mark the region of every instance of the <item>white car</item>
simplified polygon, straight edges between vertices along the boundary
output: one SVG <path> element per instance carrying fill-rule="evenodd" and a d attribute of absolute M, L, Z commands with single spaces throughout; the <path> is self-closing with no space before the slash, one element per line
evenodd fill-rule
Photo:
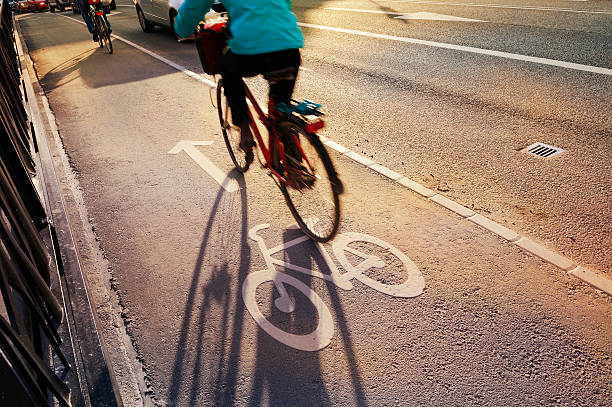
<path fill-rule="evenodd" d="M 143 31 L 148 33 L 154 31 L 155 26 L 163 26 L 169 28 L 172 34 L 176 36 L 174 32 L 174 21 L 178 12 L 177 11 L 184 0 L 134 0 L 135 5 L 140 25 Z"/>
<path fill-rule="evenodd" d="M 143 31 L 149 33 L 154 31 L 155 26 L 161 26 L 169 28 L 172 34 L 178 38 L 178 37 L 174 31 L 174 22 L 179 8 L 184 1 L 185 0 L 133 0 L 135 5 L 140 25 Z M 215 1 L 215 3 L 219 3 L 219 1 Z"/>

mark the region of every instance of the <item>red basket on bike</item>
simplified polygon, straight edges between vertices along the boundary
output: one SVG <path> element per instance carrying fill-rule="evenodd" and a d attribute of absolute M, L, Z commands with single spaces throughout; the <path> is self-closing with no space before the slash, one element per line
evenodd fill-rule
<path fill-rule="evenodd" d="M 223 51 L 226 45 L 225 27 L 227 22 L 227 18 L 218 18 L 200 24 L 196 33 L 195 42 L 204 72 L 208 74 L 213 75 L 221 73 L 221 59 Z"/>

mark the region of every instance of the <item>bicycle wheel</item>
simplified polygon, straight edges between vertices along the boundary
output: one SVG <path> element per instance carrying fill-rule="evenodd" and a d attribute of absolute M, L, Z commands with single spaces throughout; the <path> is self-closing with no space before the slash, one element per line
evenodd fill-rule
<path fill-rule="evenodd" d="M 293 187 L 284 183 L 279 184 L 281 190 L 292 214 L 303 232 L 312 239 L 319 242 L 325 242 L 333 238 L 338 229 L 340 217 L 340 204 L 339 195 L 342 191 L 342 184 L 338 178 L 330 157 L 317 135 L 306 132 L 303 126 L 292 121 L 283 121 L 277 125 L 279 134 L 282 140 L 290 139 L 296 136 L 307 159 L 302 159 L 299 148 L 288 149 L 285 153 L 289 164 L 296 164 L 300 169 L 299 177 L 303 182 L 302 187 Z"/>
<path fill-rule="evenodd" d="M 224 90 L 223 81 L 219 80 L 217 87 L 217 108 L 221 127 L 226 146 L 232 160 L 237 170 L 241 172 L 246 172 L 250 165 L 250 161 L 247 160 L 246 155 L 239 147 L 240 139 L 241 136 L 240 129 L 232 123 L 231 108 L 230 110 Z"/>
<path fill-rule="evenodd" d="M 102 48 L 104 47 L 103 38 L 103 28 L 102 26 L 100 17 L 96 14 L 91 12 L 90 16 L 95 25 L 98 35 L 98 39 L 99 47 Z"/>
<path fill-rule="evenodd" d="M 109 28 L 108 24 L 103 17 L 100 17 L 100 21 L 102 28 L 102 33 L 99 38 L 103 41 L 104 45 L 104 46 L 109 54 L 113 54 L 113 48 L 110 35 L 109 32 Z"/>
<path fill-rule="evenodd" d="M 296 278 L 277 271 L 261 270 L 248 275 L 242 285 L 242 297 L 247 309 L 257 324 L 274 339 L 292 348 L 304 351 L 317 351 L 329 345 L 333 336 L 334 328 L 333 320 L 330 310 L 312 288 Z M 274 302 L 276 309 L 284 313 L 294 312 L 296 304 L 287 291 L 287 286 L 293 287 L 307 298 L 318 315 L 316 326 L 312 332 L 300 334 L 291 333 L 270 321 L 261 311 L 261 305 L 257 298 L 257 288 L 265 283 L 274 283 L 280 295 Z"/>

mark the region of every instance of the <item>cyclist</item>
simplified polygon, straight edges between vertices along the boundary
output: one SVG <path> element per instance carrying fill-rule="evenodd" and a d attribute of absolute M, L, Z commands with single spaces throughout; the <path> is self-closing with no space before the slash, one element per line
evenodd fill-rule
<path fill-rule="evenodd" d="M 294 89 L 301 60 L 300 50 L 303 46 L 303 35 L 297 24 L 297 18 L 292 11 L 291 0 L 222 0 L 223 5 L 227 10 L 231 27 L 231 35 L 228 41 L 229 48 L 223 56 L 221 73 L 226 95 L 231 109 L 233 123 L 241 129 L 241 138 L 240 147 L 246 154 L 246 159 L 252 162 L 254 141 L 249 125 L 248 115 L 242 78 L 262 74 L 269 83 L 269 114 L 275 114 L 274 105 L 281 102 L 289 103 Z M 179 37 L 185 38 L 190 36 L 207 11 L 218 1 L 212 0 L 185 0 L 179 9 L 174 28 Z"/>
<path fill-rule="evenodd" d="M 88 31 L 93 35 L 93 41 L 97 43 L 99 39 L 97 30 L 94 24 L 89 15 L 89 0 L 79 0 L 79 8 L 81 12 L 82 17 L 87 26 Z M 109 29 L 109 34 L 112 32 L 109 20 L 108 21 L 107 14 L 110 10 L 110 6 L 102 6 L 100 0 L 96 3 L 96 9 L 103 9 L 104 13 L 103 17 L 108 25 Z"/>

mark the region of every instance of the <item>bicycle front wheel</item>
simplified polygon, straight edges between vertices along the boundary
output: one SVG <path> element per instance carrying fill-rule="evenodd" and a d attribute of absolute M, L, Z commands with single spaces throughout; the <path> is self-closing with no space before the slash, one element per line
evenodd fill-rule
<path fill-rule="evenodd" d="M 289 164 L 300 168 L 299 175 L 302 184 L 297 187 L 289 175 L 289 184 L 283 182 L 279 184 L 288 206 L 298 225 L 303 232 L 312 239 L 319 242 L 325 242 L 333 238 L 338 229 L 340 218 L 340 201 L 339 196 L 342 191 L 342 185 L 337 175 L 330 157 L 317 135 L 306 132 L 302 125 L 289 121 L 284 121 L 278 124 L 279 134 L 283 140 L 297 139 L 304 154 L 303 158 L 299 148 L 286 149 L 285 153 Z"/>
<path fill-rule="evenodd" d="M 113 54 L 113 48 L 110 35 L 109 32 L 109 28 L 108 24 L 105 20 L 104 18 L 100 18 L 100 24 L 102 28 L 102 30 L 100 36 L 101 41 L 103 41 L 104 46 L 109 54 Z"/>
<path fill-rule="evenodd" d="M 241 172 L 245 172 L 249 169 L 250 161 L 246 159 L 246 154 L 238 147 L 241 139 L 241 133 L 239 128 L 232 123 L 232 117 L 230 108 L 225 94 L 225 90 L 222 79 L 217 83 L 217 108 L 221 127 L 226 146 L 230 156 L 237 170 Z"/>

